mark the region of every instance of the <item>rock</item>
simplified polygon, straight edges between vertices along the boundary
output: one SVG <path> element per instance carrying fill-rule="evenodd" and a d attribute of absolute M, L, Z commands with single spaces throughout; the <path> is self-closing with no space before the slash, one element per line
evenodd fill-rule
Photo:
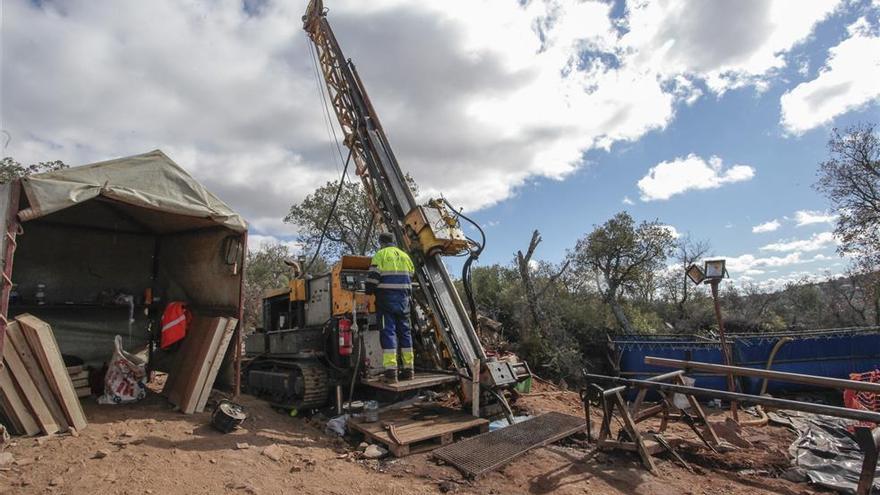
<path fill-rule="evenodd" d="M 256 488 L 248 483 L 238 482 L 239 483 L 229 482 L 224 486 L 228 489 L 233 490 L 240 490 L 252 495 L 258 495 L 258 492 Z"/>
<path fill-rule="evenodd" d="M 70 427 L 68 433 L 69 431 L 70 436 L 75 437 L 79 437 L 80 435 L 77 429 L 73 427 Z"/>
<path fill-rule="evenodd" d="M 282 458 L 283 454 L 283 450 L 278 444 L 273 444 L 263 449 L 262 454 L 263 455 L 273 460 L 274 461 L 278 461 Z"/>
<path fill-rule="evenodd" d="M 63 485 L 64 481 L 62 477 L 56 477 L 49 481 L 49 486 L 59 486 Z"/>
<path fill-rule="evenodd" d="M 458 487 L 456 483 L 447 480 L 440 483 L 439 486 L 439 490 L 443 493 L 448 493 L 456 491 Z"/>
<path fill-rule="evenodd" d="M 131 438 L 135 437 L 136 435 L 133 431 L 129 430 L 123 432 L 121 436 Z"/>
<path fill-rule="evenodd" d="M 217 460 L 216 462 L 216 459 L 209 459 L 209 462 L 212 464 L 216 464 Z"/>
<path fill-rule="evenodd" d="M 362 442 L 358 445 L 358 449 L 361 451 L 365 450 L 370 444 L 369 444 L 366 442 Z"/>
<path fill-rule="evenodd" d="M 368 459 L 378 459 L 385 456 L 389 451 L 371 443 L 364 451 L 363 456 Z"/>
<path fill-rule="evenodd" d="M 12 464 L 15 460 L 13 454 L 12 454 L 8 452 L 4 452 L 0 453 L 0 466 L 4 466 L 10 464 Z"/>
<path fill-rule="evenodd" d="M 92 457 L 94 459 L 102 459 L 108 456 L 109 456 L 110 452 L 108 450 L 102 449 L 95 452 Z"/>
<path fill-rule="evenodd" d="M 240 442 L 242 443 L 236 443 L 235 445 L 235 449 L 238 450 L 245 450 L 250 448 L 250 446 L 249 444 L 245 442 Z"/>
<path fill-rule="evenodd" d="M 15 461 L 15 465 L 20 466 L 24 466 L 32 464 L 34 461 L 34 459 L 28 458 L 23 458 Z"/>

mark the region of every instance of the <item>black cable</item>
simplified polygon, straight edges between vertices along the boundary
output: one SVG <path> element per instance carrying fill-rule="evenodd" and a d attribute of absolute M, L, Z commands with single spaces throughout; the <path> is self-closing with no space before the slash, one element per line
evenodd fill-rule
<path fill-rule="evenodd" d="M 469 256 L 462 268 L 462 283 L 465 291 L 466 299 L 470 308 L 472 321 L 476 326 L 477 318 L 477 308 L 472 288 L 471 277 L 471 269 L 473 262 L 477 260 L 484 249 L 486 241 L 486 236 L 484 231 L 478 223 L 455 209 L 447 199 L 443 198 L 444 203 L 448 206 L 453 213 L 472 224 L 481 233 L 481 242 L 478 243 L 468 238 L 470 242 L 476 245 L 476 249 L 471 249 Z"/>
<path fill-rule="evenodd" d="M 322 229 L 321 235 L 317 246 L 314 255 L 306 266 L 303 272 L 308 272 L 314 262 L 318 256 L 330 222 L 332 220 L 344 183 L 344 179 L 351 159 L 352 153 L 350 150 L 348 156 L 345 162 L 342 173 L 332 206 Z"/>

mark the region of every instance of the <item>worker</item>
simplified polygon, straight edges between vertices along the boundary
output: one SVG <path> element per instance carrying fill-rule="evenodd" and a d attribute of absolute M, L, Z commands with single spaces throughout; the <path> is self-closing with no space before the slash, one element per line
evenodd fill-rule
<path fill-rule="evenodd" d="M 411 380 L 414 375 L 414 359 L 412 335 L 409 319 L 414 267 L 411 259 L 408 254 L 394 245 L 394 236 L 390 233 L 384 232 L 379 235 L 380 248 L 373 257 L 367 282 L 367 292 L 375 294 L 377 311 L 381 327 L 380 339 L 383 350 L 383 364 L 385 380 L 392 383 L 398 381 L 398 345 L 400 352 L 402 364 L 399 376 L 400 380 Z"/>

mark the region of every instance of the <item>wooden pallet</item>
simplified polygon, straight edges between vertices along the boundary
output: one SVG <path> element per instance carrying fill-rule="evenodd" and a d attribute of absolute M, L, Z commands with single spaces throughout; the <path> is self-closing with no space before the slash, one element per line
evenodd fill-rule
<path fill-rule="evenodd" d="M 432 387 L 444 384 L 459 382 L 459 376 L 446 374 L 417 372 L 412 380 L 402 380 L 392 383 L 385 382 L 382 377 L 363 378 L 361 383 L 368 386 L 384 390 L 395 392 L 401 392 Z"/>
<path fill-rule="evenodd" d="M 360 432 L 371 440 L 385 445 L 394 456 L 401 457 L 415 453 L 428 451 L 452 443 L 456 434 L 471 433 L 482 433 L 488 431 L 489 422 L 485 419 L 475 417 L 457 410 L 443 407 L 410 407 L 382 412 L 378 422 L 365 422 L 362 417 L 353 418 L 348 421 L 349 427 Z M 393 425 L 399 443 L 392 438 L 387 428 Z"/>

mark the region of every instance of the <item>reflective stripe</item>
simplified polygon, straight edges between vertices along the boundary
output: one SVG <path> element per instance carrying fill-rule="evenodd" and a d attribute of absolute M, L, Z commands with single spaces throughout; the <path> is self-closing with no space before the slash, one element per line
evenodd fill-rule
<path fill-rule="evenodd" d="M 388 350 L 383 352 L 383 367 L 386 369 L 396 369 L 398 365 L 397 360 L 397 354 L 396 350 Z"/>
<path fill-rule="evenodd" d="M 170 328 L 174 327 L 180 323 L 185 320 L 186 316 L 185 314 L 181 314 L 180 316 L 164 325 L 161 330 L 163 332 Z"/>
<path fill-rule="evenodd" d="M 412 283 L 396 284 L 392 284 L 380 283 L 377 287 L 381 289 L 395 289 L 408 290 L 412 288 Z"/>
<path fill-rule="evenodd" d="M 412 348 L 401 348 L 402 362 L 404 368 L 413 369 L 414 367 L 414 354 Z"/>

